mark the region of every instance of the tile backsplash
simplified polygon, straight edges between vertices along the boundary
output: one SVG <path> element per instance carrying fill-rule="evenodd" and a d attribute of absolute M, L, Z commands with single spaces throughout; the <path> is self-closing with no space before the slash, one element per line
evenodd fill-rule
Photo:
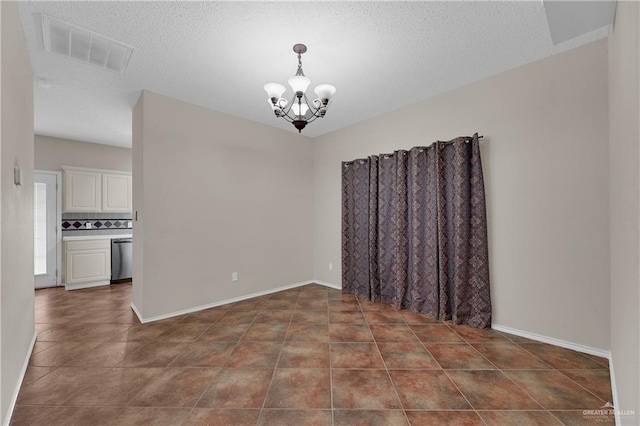
<path fill-rule="evenodd" d="M 130 213 L 63 213 L 61 227 L 63 237 L 68 236 L 95 235 L 104 235 L 127 234 L 132 232 L 132 218 Z M 91 223 L 91 228 L 86 228 L 87 223 Z"/>

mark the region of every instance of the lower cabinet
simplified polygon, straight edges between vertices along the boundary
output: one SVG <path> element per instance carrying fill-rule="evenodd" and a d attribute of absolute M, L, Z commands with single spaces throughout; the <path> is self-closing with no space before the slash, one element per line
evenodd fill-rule
<path fill-rule="evenodd" d="M 65 242 L 65 255 L 64 280 L 66 288 L 81 288 L 109 284 L 111 277 L 111 241 L 108 239 L 93 240 L 71 241 Z"/>

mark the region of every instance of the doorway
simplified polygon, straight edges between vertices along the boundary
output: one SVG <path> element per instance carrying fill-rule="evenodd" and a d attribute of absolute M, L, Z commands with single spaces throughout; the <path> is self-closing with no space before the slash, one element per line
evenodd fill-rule
<path fill-rule="evenodd" d="M 60 285 L 61 255 L 61 241 L 59 228 L 61 221 L 61 199 L 59 189 L 59 184 L 61 177 L 61 173 L 52 171 L 36 171 L 34 177 L 34 274 L 35 288 L 53 287 Z"/>

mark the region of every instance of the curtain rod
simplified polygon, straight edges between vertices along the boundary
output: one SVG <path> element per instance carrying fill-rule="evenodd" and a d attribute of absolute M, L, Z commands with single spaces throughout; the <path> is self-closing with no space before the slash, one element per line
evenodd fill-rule
<path fill-rule="evenodd" d="M 473 136 L 462 136 L 453 139 L 449 141 L 437 141 L 435 142 L 447 144 L 452 143 L 456 140 L 461 138 L 469 140 L 473 139 Z M 485 136 L 481 135 L 477 137 L 479 138 L 477 139 L 481 139 Z"/>
<path fill-rule="evenodd" d="M 437 141 L 433 143 L 449 144 L 454 142 L 455 140 L 460 139 L 472 140 L 474 136 L 460 136 L 448 141 Z M 360 161 L 362 162 L 366 160 L 367 159 L 354 159 L 356 160 L 346 161 L 341 162 L 346 166 L 356 161 Z M 484 136 L 479 134 L 478 139 L 482 139 Z M 429 148 L 427 147 L 413 147 L 416 148 Z M 382 155 L 394 155 L 392 154 L 379 154 Z M 434 145 L 433 144 L 429 146 L 429 147 Z"/>

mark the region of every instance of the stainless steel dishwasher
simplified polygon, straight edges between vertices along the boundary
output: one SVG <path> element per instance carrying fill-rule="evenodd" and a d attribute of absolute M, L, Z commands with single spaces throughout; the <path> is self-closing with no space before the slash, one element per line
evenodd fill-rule
<path fill-rule="evenodd" d="M 132 271 L 133 267 L 132 260 L 133 255 L 132 238 L 124 238 L 122 239 L 112 239 L 111 246 L 111 281 L 127 280 L 132 278 Z"/>

